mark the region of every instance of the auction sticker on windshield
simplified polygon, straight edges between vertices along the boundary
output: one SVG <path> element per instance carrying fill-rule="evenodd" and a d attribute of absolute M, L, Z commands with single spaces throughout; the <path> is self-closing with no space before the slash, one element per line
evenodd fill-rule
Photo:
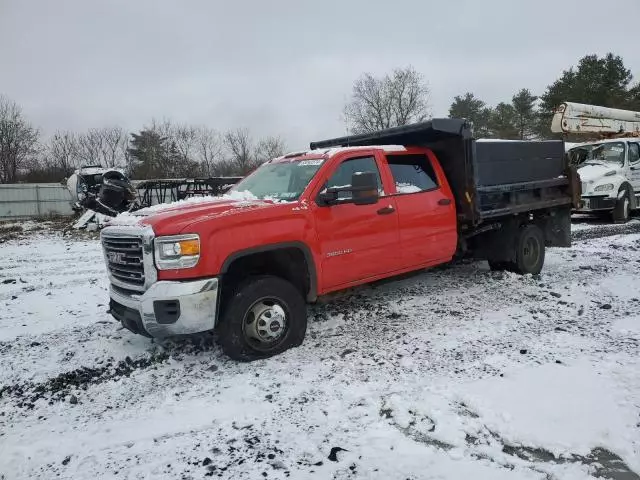
<path fill-rule="evenodd" d="M 298 163 L 299 166 L 316 166 L 321 165 L 324 161 L 324 159 L 315 159 L 311 160 L 303 160 Z"/>

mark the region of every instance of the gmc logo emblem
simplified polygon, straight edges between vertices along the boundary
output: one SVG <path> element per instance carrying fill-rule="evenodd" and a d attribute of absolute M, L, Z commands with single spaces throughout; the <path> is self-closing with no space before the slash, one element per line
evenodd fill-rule
<path fill-rule="evenodd" d="M 108 255 L 107 253 L 108 258 L 111 263 L 120 264 L 126 264 L 127 262 L 125 261 L 124 254 L 121 252 L 108 252 Z"/>

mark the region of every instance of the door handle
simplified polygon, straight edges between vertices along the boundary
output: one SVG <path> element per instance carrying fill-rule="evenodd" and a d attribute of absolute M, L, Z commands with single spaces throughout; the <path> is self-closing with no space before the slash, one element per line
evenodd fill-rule
<path fill-rule="evenodd" d="M 395 212 L 395 208 L 391 205 L 384 207 L 377 210 L 377 214 L 382 215 L 390 214 L 394 212 Z"/>
<path fill-rule="evenodd" d="M 438 205 L 444 206 L 449 205 L 451 204 L 451 200 L 448 198 L 443 198 L 438 201 Z"/>

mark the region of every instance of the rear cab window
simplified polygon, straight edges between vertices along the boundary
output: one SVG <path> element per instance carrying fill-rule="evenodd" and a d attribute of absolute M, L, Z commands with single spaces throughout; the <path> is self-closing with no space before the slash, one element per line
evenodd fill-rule
<path fill-rule="evenodd" d="M 430 160 L 425 154 L 405 154 L 403 155 L 386 155 L 387 163 L 391 172 L 396 189 L 397 194 L 408 194 L 432 191 L 439 189 L 439 184 L 437 176 Z"/>

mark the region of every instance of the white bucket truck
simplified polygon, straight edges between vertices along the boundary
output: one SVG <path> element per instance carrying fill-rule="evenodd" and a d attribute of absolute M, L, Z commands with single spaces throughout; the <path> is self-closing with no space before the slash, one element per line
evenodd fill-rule
<path fill-rule="evenodd" d="M 599 139 L 577 144 L 571 144 L 567 150 L 571 163 L 577 167 L 582 184 L 582 201 L 575 213 L 603 213 L 611 216 L 615 223 L 624 223 L 628 221 L 632 210 L 640 209 L 640 112 L 635 112 L 569 102 L 565 102 L 557 108 L 552 121 L 551 131 L 571 135 L 583 135 Z"/>

